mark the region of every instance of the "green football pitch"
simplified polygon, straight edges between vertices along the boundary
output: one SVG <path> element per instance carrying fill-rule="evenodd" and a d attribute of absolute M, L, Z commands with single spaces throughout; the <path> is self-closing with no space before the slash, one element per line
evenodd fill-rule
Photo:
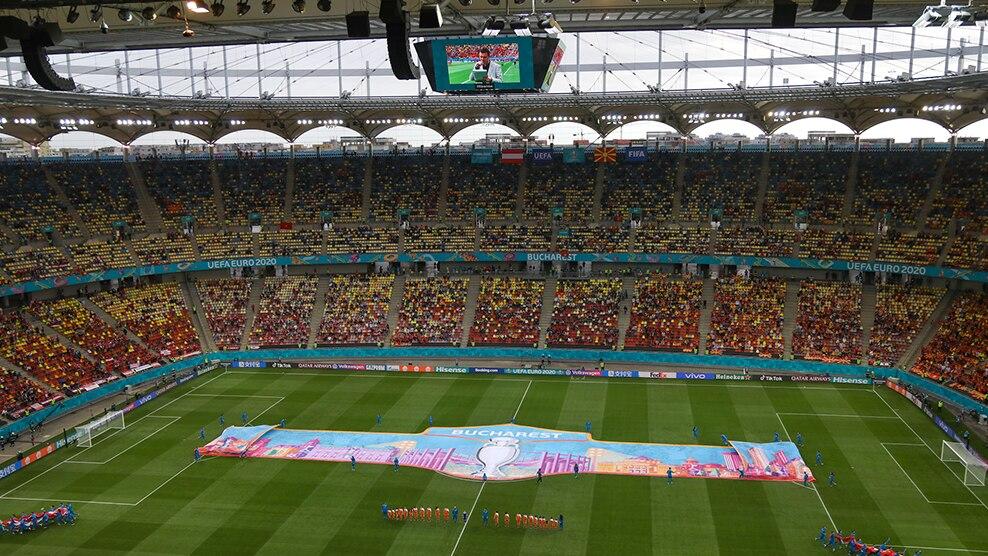
<path fill-rule="evenodd" d="M 92 448 L 68 447 L 0 481 L 0 516 L 29 511 L 54 502 L 73 501 L 79 523 L 0 539 L 3 554 L 173 554 L 582 554 L 791 554 L 823 552 L 813 539 L 821 526 L 857 532 L 865 541 L 922 548 L 924 554 L 988 554 L 988 488 L 965 486 L 939 456 L 943 435 L 915 406 L 888 389 L 855 386 L 499 377 L 218 369 L 126 415 L 127 428 L 97 436 Z M 594 437 L 610 440 L 691 443 L 691 426 L 701 427 L 701 443 L 718 444 L 721 432 L 740 440 L 771 441 L 774 433 L 805 436 L 804 458 L 811 463 L 819 449 L 825 464 L 812 467 L 820 482 L 808 488 L 796 483 L 692 479 L 673 480 L 607 475 L 556 476 L 537 482 L 483 483 L 454 479 L 423 470 L 364 464 L 351 471 L 349 464 L 259 459 L 211 458 L 192 464 L 199 428 L 205 425 L 209 440 L 220 434 L 219 414 L 236 423 L 245 410 L 254 424 L 275 424 L 285 417 L 290 428 L 419 432 L 432 414 L 435 426 L 496 424 L 515 416 L 519 424 L 578 431 L 591 419 Z M 379 510 L 384 501 L 393 506 L 442 506 L 472 510 L 468 525 L 384 521 Z M 566 516 L 565 531 L 483 527 L 480 510 Z M 837 486 L 827 486 L 828 472 L 836 473 Z"/>
<path fill-rule="evenodd" d="M 474 62 L 455 62 L 448 65 L 448 69 L 449 83 L 452 85 L 468 83 Z M 501 65 L 502 71 L 502 83 L 520 83 L 520 72 L 517 63 L 507 62 L 496 62 Z"/>

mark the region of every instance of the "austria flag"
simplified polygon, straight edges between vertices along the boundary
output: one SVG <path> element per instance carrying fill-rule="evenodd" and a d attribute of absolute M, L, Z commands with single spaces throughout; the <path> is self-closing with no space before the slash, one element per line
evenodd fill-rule
<path fill-rule="evenodd" d="M 501 156 L 501 164 L 517 164 L 519 165 L 523 163 L 524 159 L 525 150 L 520 148 L 502 149 Z"/>

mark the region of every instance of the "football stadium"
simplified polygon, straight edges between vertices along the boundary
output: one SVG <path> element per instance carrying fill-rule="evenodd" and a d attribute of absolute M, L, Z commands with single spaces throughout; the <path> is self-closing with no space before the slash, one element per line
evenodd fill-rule
<path fill-rule="evenodd" d="M 898 0 L 670 0 L 658 3 L 610 0 L 313 1 L 291 0 L 183 1 L 0 0 L 0 554 L 492 554 L 715 554 L 988 555 L 988 4 Z"/>

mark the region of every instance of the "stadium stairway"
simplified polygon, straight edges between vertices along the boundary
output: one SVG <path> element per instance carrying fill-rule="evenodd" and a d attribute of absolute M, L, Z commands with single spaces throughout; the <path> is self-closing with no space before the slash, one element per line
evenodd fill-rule
<path fill-rule="evenodd" d="M 139 211 L 143 220 L 150 231 L 164 231 L 164 226 L 161 209 L 149 193 L 146 184 L 143 172 L 135 162 L 131 160 L 124 163 L 134 189 Z"/>
<path fill-rule="evenodd" d="M 80 297 L 79 300 L 82 306 L 115 329 L 122 330 L 125 336 L 132 342 L 143 347 L 152 353 L 157 353 L 157 351 L 151 348 L 141 339 L 125 326 L 89 299 L 85 297 Z"/>
<path fill-rule="evenodd" d="M 188 234 L 188 237 L 193 250 L 193 252 L 197 261 L 202 261 L 202 253 L 197 240 L 196 234 L 194 228 L 192 233 Z"/>
<path fill-rule="evenodd" d="M 85 224 L 68 197 L 67 194 L 55 178 L 46 165 L 40 165 L 49 187 L 56 195 L 58 202 L 65 208 L 75 225 L 80 231 L 82 238 L 86 239 L 90 238 L 89 229 Z"/>
<path fill-rule="evenodd" d="M 212 196 L 216 209 L 216 213 L 219 227 L 224 226 L 226 222 L 225 207 L 222 191 L 222 187 L 216 162 L 214 158 L 210 158 L 209 166 L 210 180 L 212 187 Z"/>
<path fill-rule="evenodd" d="M 698 327 L 698 332 L 700 339 L 698 350 L 698 354 L 707 354 L 707 344 L 710 327 L 711 317 L 715 302 L 715 280 L 706 277 L 703 281 L 702 294 L 703 306 L 700 313 L 700 321 Z"/>
<path fill-rule="evenodd" d="M 247 306 L 245 318 L 245 324 L 240 344 L 240 349 L 244 351 L 247 347 L 250 335 L 256 315 L 256 310 L 258 306 L 263 289 L 263 276 L 257 276 L 252 280 L 251 289 Z"/>
<path fill-rule="evenodd" d="M 846 221 L 850 220 L 854 199 L 856 192 L 859 170 L 860 152 L 856 149 L 852 154 L 847 176 L 841 216 L 841 221 Z"/>
<path fill-rule="evenodd" d="M 947 227 L 947 237 L 935 263 L 938 266 L 944 266 L 947 258 L 957 238 L 957 225 L 956 220 L 953 216 Z"/>
<path fill-rule="evenodd" d="M 370 215 L 371 196 L 373 177 L 373 157 L 369 156 L 365 158 L 363 186 L 362 189 L 361 214 L 361 218 L 363 222 L 369 221 Z"/>
<path fill-rule="evenodd" d="M 181 289 L 186 306 L 190 309 L 191 319 L 198 336 L 202 352 L 218 351 L 212 332 L 205 318 L 205 312 L 196 289 L 188 278 L 188 275 L 183 275 L 180 283 Z"/>
<path fill-rule="evenodd" d="M 905 370 L 910 370 L 915 362 L 918 358 L 924 346 L 932 339 L 942 323 L 942 320 L 952 305 L 957 294 L 956 290 L 950 288 L 941 298 L 936 307 L 917 334 L 912 343 L 898 362 L 898 368 Z"/>
<path fill-rule="evenodd" d="M 42 330 L 43 334 L 56 340 L 65 347 L 71 351 L 78 354 L 91 363 L 98 364 L 97 359 L 89 352 L 55 329 L 44 322 L 35 315 L 29 311 L 25 310 L 22 313 L 27 323 L 38 329 Z"/>
<path fill-rule="evenodd" d="M 680 153 L 677 160 L 674 188 L 674 193 L 672 203 L 672 212 L 671 217 L 673 221 L 680 222 L 683 190 L 685 181 L 686 163 L 687 158 L 685 153 Z"/>
<path fill-rule="evenodd" d="M 604 193 L 605 171 L 606 164 L 598 164 L 596 170 L 591 217 L 593 222 L 600 222 L 601 218 L 601 209 L 603 193 Z"/>
<path fill-rule="evenodd" d="M 515 220 L 522 221 L 524 217 L 526 205 L 525 202 L 525 193 L 527 185 L 528 167 L 527 163 L 523 163 L 519 168 L 517 189 L 516 195 Z"/>
<path fill-rule="evenodd" d="M 311 348 L 315 347 L 316 337 L 319 330 L 325 313 L 326 305 L 326 296 L 329 286 L 331 277 L 328 275 L 323 275 L 318 278 L 316 291 L 309 323 L 309 335 L 307 341 L 307 345 Z"/>
<path fill-rule="evenodd" d="M 387 316 L 388 332 L 385 343 L 385 347 L 391 347 L 391 342 L 397 327 L 399 312 L 404 292 L 407 276 L 403 274 L 396 277 L 394 281 L 390 303 Z"/>
<path fill-rule="evenodd" d="M 255 257 L 260 257 L 260 234 L 253 233 L 251 234 L 252 256 Z"/>
<path fill-rule="evenodd" d="M 796 325 L 799 297 L 801 282 L 798 280 L 787 281 L 787 286 L 784 310 L 784 318 L 783 333 L 784 349 L 783 358 L 786 360 L 792 360 L 792 338 L 794 329 Z"/>
<path fill-rule="evenodd" d="M 138 255 L 136 250 L 133 245 L 132 241 L 128 237 L 123 237 L 121 240 L 129 254 L 132 262 L 135 267 L 143 266 L 143 263 Z"/>
<path fill-rule="evenodd" d="M 472 275 L 469 279 L 466 302 L 462 322 L 463 327 L 460 347 L 468 347 L 469 343 L 470 332 L 474 322 L 481 281 L 480 275 Z"/>
<path fill-rule="evenodd" d="M 12 245 L 19 245 L 22 243 L 22 239 L 20 236 L 4 223 L 0 223 L 0 230 L 6 238 L 8 243 Z"/>
<path fill-rule="evenodd" d="M 450 159 L 448 150 L 443 158 L 443 162 L 440 181 L 440 186 L 436 208 L 437 219 L 441 222 L 448 222 L 448 217 L 447 213 L 448 209 L 448 197 L 450 166 Z"/>
<path fill-rule="evenodd" d="M 618 308 L 618 333 L 617 350 L 624 350 L 626 334 L 630 324 L 630 316 L 636 291 L 636 279 L 633 277 L 623 277 L 622 282 L 625 299 L 620 302 Z"/>
<path fill-rule="evenodd" d="M 953 151 L 951 150 L 942 158 L 932 181 L 930 185 L 928 193 L 920 210 L 917 216 L 916 224 L 919 229 L 924 229 L 934 201 L 942 188 L 944 175 L 950 163 Z"/>
<path fill-rule="evenodd" d="M 862 286 L 861 313 L 861 324 L 862 328 L 861 343 L 861 361 L 867 361 L 871 335 L 871 331 L 875 321 L 875 317 L 877 300 L 877 289 L 875 284 Z"/>
<path fill-rule="evenodd" d="M 753 213 L 753 218 L 755 222 L 761 222 L 763 213 L 764 204 L 766 196 L 770 170 L 770 161 L 771 151 L 767 150 L 763 153 L 758 180 L 758 185 Z"/>
<path fill-rule="evenodd" d="M 283 211 L 283 217 L 285 221 L 293 221 L 294 190 L 295 182 L 295 166 L 294 151 L 292 151 L 293 155 L 287 160 L 286 179 L 286 184 Z"/>
<path fill-rule="evenodd" d="M 554 277 L 548 277 L 545 281 L 539 324 L 539 341 L 538 346 L 545 349 L 548 330 L 551 323 L 554 306 L 555 293 L 557 285 L 558 279 Z"/>

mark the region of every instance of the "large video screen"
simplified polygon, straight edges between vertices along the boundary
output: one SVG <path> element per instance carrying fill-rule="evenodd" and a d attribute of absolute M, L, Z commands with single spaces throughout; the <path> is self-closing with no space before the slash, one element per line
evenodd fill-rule
<path fill-rule="evenodd" d="M 532 92 L 548 89 L 556 70 L 549 68 L 560 61 L 563 53 L 559 39 L 542 37 L 510 36 L 506 37 L 477 37 L 438 39 L 420 42 L 415 45 L 419 59 L 433 89 L 439 92 L 463 93 Z"/>
<path fill-rule="evenodd" d="M 449 44 L 445 46 L 447 76 L 449 85 L 488 85 L 499 84 L 517 87 L 521 82 L 521 74 L 519 66 L 519 44 L 512 42 L 494 44 Z"/>

